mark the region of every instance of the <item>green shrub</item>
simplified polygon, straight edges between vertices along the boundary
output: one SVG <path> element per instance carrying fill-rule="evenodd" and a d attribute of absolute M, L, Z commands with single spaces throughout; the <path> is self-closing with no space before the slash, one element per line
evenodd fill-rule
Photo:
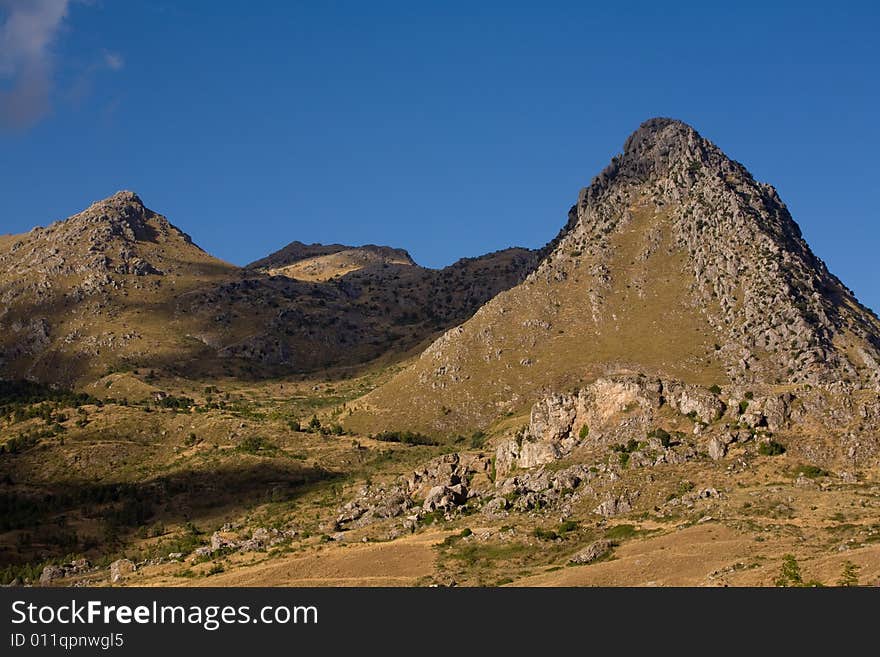
<path fill-rule="evenodd" d="M 560 538 L 556 531 L 552 530 L 546 530 L 537 526 L 533 531 L 534 537 L 540 540 L 549 541 L 555 540 Z"/>
<path fill-rule="evenodd" d="M 605 537 L 613 541 L 626 539 L 636 535 L 637 531 L 636 526 L 629 524 L 620 524 L 607 529 L 605 533 Z"/>
<path fill-rule="evenodd" d="M 433 439 L 420 433 L 408 431 L 385 431 L 372 436 L 373 439 L 384 442 L 393 442 L 411 445 L 417 445 L 436 446 L 440 443 Z"/>
<path fill-rule="evenodd" d="M 182 396 L 179 397 L 171 395 L 167 396 L 155 402 L 158 407 L 176 410 L 181 410 L 188 409 L 195 404 L 194 400 L 188 397 Z"/>
<path fill-rule="evenodd" d="M 789 553 L 784 555 L 780 575 L 774 581 L 774 585 L 778 587 L 819 587 L 823 585 L 819 582 L 814 580 L 804 582 L 801 574 L 799 565 L 794 555 Z"/>
<path fill-rule="evenodd" d="M 253 455 L 268 456 L 274 455 L 279 449 L 277 445 L 262 437 L 258 436 L 247 436 L 238 445 L 237 450 L 240 452 Z"/>
<path fill-rule="evenodd" d="M 589 434 L 589 427 L 585 424 L 586 425 L 582 425 L 580 429 L 578 434 L 580 439 L 582 440 L 587 438 Z"/>
<path fill-rule="evenodd" d="M 577 530 L 579 525 L 576 521 L 570 520 L 564 520 L 560 525 L 558 531 L 559 535 L 571 532 Z"/>
<path fill-rule="evenodd" d="M 631 439 L 625 444 L 619 444 L 613 445 L 611 449 L 616 452 L 629 454 L 635 451 L 639 448 L 639 443 L 636 439 Z"/>
<path fill-rule="evenodd" d="M 472 434 L 470 441 L 470 447 L 473 449 L 482 449 L 485 443 L 487 436 L 483 431 L 477 431 Z"/>
<path fill-rule="evenodd" d="M 695 488 L 695 484 L 688 480 L 683 480 L 678 484 L 677 491 L 679 496 L 684 495 L 691 491 Z"/>
<path fill-rule="evenodd" d="M 792 471 L 794 477 L 803 476 L 809 478 L 813 478 L 828 477 L 830 473 L 827 471 L 814 465 L 800 465 Z"/>
<path fill-rule="evenodd" d="M 709 390 L 712 394 L 717 395 L 721 393 L 721 389 L 719 385 L 715 384 L 713 384 L 709 389 Z"/>
<path fill-rule="evenodd" d="M 646 435 L 649 438 L 654 437 L 659 439 L 663 447 L 666 448 L 670 447 L 672 444 L 672 436 L 665 430 L 661 428 L 656 428 Z"/>
<path fill-rule="evenodd" d="M 784 454 L 786 450 L 785 446 L 778 442 L 773 440 L 761 443 L 758 447 L 758 453 L 763 456 L 775 456 Z"/>

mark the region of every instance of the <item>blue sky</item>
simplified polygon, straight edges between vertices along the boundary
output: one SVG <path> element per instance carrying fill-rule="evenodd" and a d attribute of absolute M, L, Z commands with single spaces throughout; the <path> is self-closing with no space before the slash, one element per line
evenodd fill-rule
<path fill-rule="evenodd" d="M 871 2 L 799 3 L 518 2 L 222 2 L 122 0 L 0 0 L 0 232 L 21 232 L 68 215 L 119 189 L 133 189 L 214 255 L 241 265 L 297 239 L 307 242 L 384 243 L 407 248 L 418 262 L 433 267 L 511 245 L 538 247 L 556 235 L 577 195 L 645 118 L 660 115 L 684 119 L 763 180 L 776 186 L 813 248 L 866 304 L 880 311 L 880 279 L 874 267 L 880 239 L 877 186 L 880 175 L 880 38 L 880 11 Z"/>

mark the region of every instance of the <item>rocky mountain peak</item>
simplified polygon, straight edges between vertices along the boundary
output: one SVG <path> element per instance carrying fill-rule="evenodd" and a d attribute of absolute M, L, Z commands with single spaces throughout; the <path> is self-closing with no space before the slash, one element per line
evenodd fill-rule
<path fill-rule="evenodd" d="M 623 151 L 580 192 L 563 229 L 540 253 L 541 263 L 521 284 L 482 307 L 471 320 L 437 340 L 413 367 L 370 397 L 373 407 L 394 408 L 395 397 L 405 388 L 405 403 L 410 405 L 416 390 L 425 390 L 419 404 L 442 393 L 446 408 L 468 407 L 458 418 L 434 416 L 424 426 L 443 428 L 453 421 L 486 422 L 497 408 L 511 408 L 518 402 L 509 391 L 525 396 L 620 368 L 700 384 L 839 386 L 880 390 L 880 323 L 810 249 L 784 203 L 771 185 L 756 181 L 747 170 L 686 124 L 666 118 L 646 121 L 625 142 Z M 490 400 L 481 407 L 471 401 L 481 396 Z M 400 416 L 412 416 L 408 408 L 401 408 Z"/>
<path fill-rule="evenodd" d="M 812 382 L 862 378 L 880 382 L 880 371 L 874 365 L 880 332 L 876 317 L 861 305 L 806 244 L 795 221 L 773 187 L 755 180 L 748 170 L 686 124 L 673 119 L 657 118 L 646 121 L 627 139 L 622 152 L 580 194 L 567 223 L 536 275 L 559 280 L 577 276 L 578 269 L 588 263 L 593 283 L 587 285 L 594 317 L 602 316 L 605 299 L 616 282 L 625 277 L 630 264 L 620 260 L 621 245 L 633 231 L 643 234 L 635 262 L 651 263 L 665 253 L 682 255 L 682 293 L 696 306 L 721 337 L 719 355 L 728 360 L 727 375 L 733 380 L 761 378 Z M 837 346 L 842 335 L 855 335 L 872 353 L 851 363 Z M 641 285 L 638 281 L 627 280 L 626 285 Z"/>
<path fill-rule="evenodd" d="M 151 238 L 152 230 L 146 223 L 156 215 L 146 207 L 137 194 L 130 191 L 120 191 L 107 198 L 98 201 L 92 204 L 85 210 L 65 220 L 65 224 L 78 227 L 96 236 L 107 237 L 115 236 L 130 241 L 145 241 Z"/>
<path fill-rule="evenodd" d="M 135 192 L 128 190 L 121 190 L 110 196 L 93 204 L 93 206 L 104 206 L 110 208 L 123 208 L 129 206 L 133 206 L 136 208 L 145 209 L 142 201 L 139 196 Z"/>
<path fill-rule="evenodd" d="M 635 165 L 639 164 L 650 169 L 666 169 L 684 156 L 693 154 L 695 150 L 706 147 L 708 143 L 690 126 L 678 120 L 666 118 L 653 118 L 642 123 L 638 129 L 627 138 L 624 145 L 623 158 L 625 162 Z"/>

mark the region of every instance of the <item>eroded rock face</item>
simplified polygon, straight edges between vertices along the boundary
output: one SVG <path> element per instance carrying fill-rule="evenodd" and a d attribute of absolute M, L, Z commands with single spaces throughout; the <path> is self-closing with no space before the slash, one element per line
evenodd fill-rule
<path fill-rule="evenodd" d="M 539 401 L 532 407 L 529 426 L 529 434 L 534 440 L 546 443 L 558 442 L 568 434 L 576 415 L 576 398 L 569 395 L 552 395 Z"/>
<path fill-rule="evenodd" d="M 661 441 L 652 432 L 662 426 L 672 410 L 679 415 L 678 425 L 700 439 L 693 446 L 716 460 L 724 458 L 732 443 L 746 444 L 757 435 L 766 436 L 780 432 L 811 435 L 820 427 L 823 435 L 838 436 L 839 455 L 856 462 L 868 463 L 880 456 L 880 395 L 838 383 L 833 390 L 806 385 L 798 387 L 728 385 L 722 390 L 719 386 L 706 387 L 628 374 L 602 377 L 573 394 L 550 394 L 533 405 L 528 426 L 518 436 L 498 442 L 495 455 L 495 470 L 503 477 L 519 469 L 534 468 L 568 456 L 577 446 L 625 444 L 633 440 L 641 446 L 626 449 L 630 467 L 644 467 L 661 463 L 678 463 L 697 457 L 694 449 L 668 437 Z M 803 453 L 815 459 L 828 459 L 828 455 Z"/>
<path fill-rule="evenodd" d="M 517 465 L 523 468 L 532 468 L 536 466 L 549 463 L 559 458 L 562 454 L 561 449 L 554 442 L 546 441 L 524 441 L 520 447 L 520 452 Z"/>
<path fill-rule="evenodd" d="M 53 581 L 65 577 L 66 575 L 65 569 L 59 566 L 49 565 L 44 567 L 39 580 L 41 585 L 45 585 L 49 584 Z"/>
<path fill-rule="evenodd" d="M 738 391 L 737 396 L 730 401 L 739 413 L 742 423 L 752 427 L 765 427 L 773 432 L 788 428 L 791 423 L 791 407 L 794 397 L 790 392 L 775 394 L 755 394 L 750 391 Z"/>
<path fill-rule="evenodd" d="M 671 407 L 684 415 L 693 415 L 702 422 L 709 423 L 720 419 L 726 409 L 726 405 L 715 395 L 708 390 L 694 385 L 687 385 L 674 382 L 668 382 L 663 385 L 664 398 Z"/>
<path fill-rule="evenodd" d="M 530 468 L 549 463 L 568 454 L 577 446 L 587 440 L 600 440 L 604 428 L 623 413 L 628 413 L 633 418 L 643 419 L 650 416 L 662 404 L 663 382 L 634 376 L 622 376 L 615 378 L 601 378 L 574 394 L 553 394 L 539 401 L 532 408 L 529 425 L 524 435 L 519 438 L 501 442 L 496 449 L 495 470 L 503 476 L 517 468 Z"/>

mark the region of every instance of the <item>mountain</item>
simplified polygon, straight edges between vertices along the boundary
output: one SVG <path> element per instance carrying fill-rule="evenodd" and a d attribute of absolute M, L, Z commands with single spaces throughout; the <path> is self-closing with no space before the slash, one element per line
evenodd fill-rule
<path fill-rule="evenodd" d="M 880 526 L 877 515 L 880 438 L 879 322 L 810 250 L 778 195 L 685 124 L 656 118 L 640 126 L 608 168 L 583 190 L 558 236 L 540 251 L 508 249 L 435 270 L 420 267 L 400 249 L 292 244 L 245 269 L 215 259 L 131 192 L 121 192 L 66 220 L 0 241 L 0 584 L 49 585 L 541 585 L 788 585 L 880 583 Z"/>
<path fill-rule="evenodd" d="M 606 374 L 634 373 L 705 386 L 752 384 L 877 390 L 880 379 L 880 322 L 812 251 L 773 186 L 755 181 L 748 171 L 685 123 L 659 117 L 646 122 L 627 139 L 622 153 L 581 192 L 557 238 L 545 248 L 543 261 L 521 284 L 496 296 L 467 321 L 438 338 L 410 367 L 351 407 L 349 426 L 363 430 L 391 427 L 441 433 L 483 429 L 501 416 L 524 412 L 545 394 L 582 387 Z"/>
<path fill-rule="evenodd" d="M 439 271 L 418 268 L 404 251 L 382 246 L 350 247 L 293 244 L 248 268 L 240 268 L 208 255 L 164 217 L 145 207 L 137 195 L 125 190 L 65 220 L 0 240 L 0 375 L 6 378 L 28 378 L 51 383 L 84 383 L 116 370 L 145 369 L 190 377 L 231 376 L 258 378 L 362 364 L 383 356 L 394 359 L 466 318 L 495 294 L 521 281 L 537 261 L 530 251 L 514 249 L 460 262 Z"/>
<path fill-rule="evenodd" d="M 255 269 L 271 275 L 281 275 L 300 280 L 311 281 L 324 281 L 366 268 L 387 265 L 402 265 L 415 266 L 415 262 L 405 250 L 385 246 L 367 245 L 356 247 L 340 245 L 304 244 L 298 241 L 294 242 L 264 258 L 246 266 L 251 269 Z"/>

